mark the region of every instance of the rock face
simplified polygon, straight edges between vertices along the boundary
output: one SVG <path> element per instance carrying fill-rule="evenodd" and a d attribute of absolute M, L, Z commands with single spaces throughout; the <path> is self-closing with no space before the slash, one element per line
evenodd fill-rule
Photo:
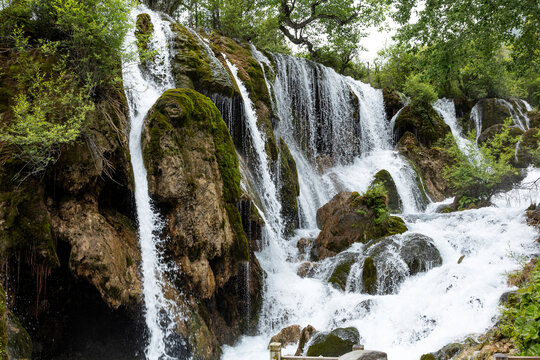
<path fill-rule="evenodd" d="M 374 208 L 370 207 L 370 198 L 357 193 L 341 192 L 335 196 L 332 200 L 317 211 L 317 222 L 322 231 L 315 241 L 316 250 L 320 259 L 332 256 L 347 248 L 355 242 L 365 243 L 369 240 L 383 237 L 404 232 L 408 229 L 401 218 L 389 216 L 383 220 L 378 219 Z M 384 202 L 385 206 L 387 199 L 384 197 L 377 200 Z"/>
<path fill-rule="evenodd" d="M 242 319 L 249 319 L 257 313 L 261 298 L 262 273 L 259 264 L 250 249 L 237 205 L 241 203 L 240 176 L 236 154 L 232 140 L 218 110 L 210 99 L 192 90 L 178 89 L 165 92 L 149 113 L 145 122 L 143 141 L 143 153 L 148 172 L 149 190 L 166 222 L 163 232 L 168 238 L 166 247 L 172 258 L 179 262 L 186 279 L 183 283 L 188 290 L 206 303 L 206 311 L 213 315 L 205 318 L 204 324 L 217 336 L 219 342 L 231 342 L 247 324 L 242 323 Z M 240 292 L 245 291 L 236 284 L 242 281 L 244 265 L 250 263 L 249 292 L 251 311 L 247 316 L 243 313 L 247 307 Z M 194 340 L 201 341 L 203 333 Z M 195 349 L 204 348 L 194 343 Z"/>
<path fill-rule="evenodd" d="M 281 155 L 280 158 L 280 198 L 282 206 L 282 216 L 286 224 L 285 229 L 287 235 L 291 235 L 299 225 L 299 220 L 297 198 L 300 194 L 300 189 L 295 161 L 290 153 L 289 149 L 283 139 L 280 139 L 279 147 Z"/>
<path fill-rule="evenodd" d="M 428 109 L 420 108 L 415 108 L 408 104 L 400 113 L 395 122 L 394 129 L 394 139 L 398 142 L 406 132 L 410 132 L 416 135 L 421 144 L 428 146 L 430 146 L 439 140 L 444 138 L 450 132 L 450 128 L 444 122 L 433 108 L 430 105 Z"/>
<path fill-rule="evenodd" d="M 538 134 L 538 128 L 531 128 L 524 133 L 521 139 L 521 142 L 517 146 L 515 159 L 515 166 L 521 168 L 525 168 L 532 164 L 537 164 L 540 159 L 537 159 L 535 155 L 538 149 L 539 145 L 537 136 Z"/>
<path fill-rule="evenodd" d="M 361 338 L 357 329 L 352 327 L 347 328 L 339 328 L 335 329 L 330 332 L 319 332 L 313 336 L 309 343 L 309 346 L 307 352 L 307 356 L 337 357 L 352 351 L 352 346 L 359 343 Z"/>
<path fill-rule="evenodd" d="M 388 120 L 389 122 L 392 118 L 403 106 L 400 95 L 393 89 L 384 87 L 383 90 L 383 99 Z"/>
<path fill-rule="evenodd" d="M 398 144 L 398 151 L 408 159 L 412 166 L 416 171 L 418 175 L 418 182 L 420 190 L 425 187 L 434 201 L 442 201 L 453 193 L 450 186 L 443 176 L 443 171 L 444 167 L 451 163 L 451 159 L 447 152 L 440 148 L 429 148 L 419 142 L 413 133 L 407 132 L 401 138 Z"/>

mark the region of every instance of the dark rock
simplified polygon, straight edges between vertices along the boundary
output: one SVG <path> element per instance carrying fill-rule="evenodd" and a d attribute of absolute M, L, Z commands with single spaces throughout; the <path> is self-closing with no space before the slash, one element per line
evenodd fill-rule
<path fill-rule="evenodd" d="M 427 271 L 434 267 L 442 266 L 442 259 L 440 253 L 433 243 L 433 239 L 421 234 L 409 234 L 403 242 L 400 252 L 401 257 L 405 262 L 409 268 L 411 276 L 418 273 Z"/>
<path fill-rule="evenodd" d="M 31 338 L 27 331 L 21 324 L 18 318 L 10 311 L 8 311 L 6 319 L 7 335 L 7 352 L 9 359 L 28 360 L 32 359 L 32 351 L 33 347 Z"/>
<path fill-rule="evenodd" d="M 464 346 L 464 344 L 458 343 L 452 343 L 445 346 L 441 349 L 434 353 L 433 354 L 435 359 L 438 360 L 449 360 L 451 359 L 461 351 Z"/>
<path fill-rule="evenodd" d="M 511 112 L 504 104 L 502 99 L 487 98 L 485 99 L 481 99 L 477 104 L 480 108 L 482 127 L 481 132 L 483 132 L 494 125 L 499 124 L 503 124 L 506 119 L 512 116 Z"/>
<path fill-rule="evenodd" d="M 539 146 L 538 137 L 537 139 L 538 132 L 538 128 L 531 128 L 522 135 L 520 143 L 518 143 L 517 148 L 516 155 L 514 161 L 514 165 L 519 168 L 525 168 L 532 164 L 537 165 L 539 161 L 536 154 Z"/>
<path fill-rule="evenodd" d="M 352 264 L 356 263 L 356 256 L 353 254 L 345 254 L 349 255 L 338 261 L 328 280 L 328 282 L 337 288 L 345 291 L 347 281 L 351 268 Z"/>
<path fill-rule="evenodd" d="M 527 113 L 527 115 L 529 119 L 529 127 L 532 128 L 540 128 L 540 111 L 538 110 L 532 110 Z"/>
<path fill-rule="evenodd" d="M 384 87 L 383 90 L 383 97 L 387 118 L 389 122 L 395 114 L 403 107 L 403 103 L 401 98 L 399 94 L 396 90 L 389 88 Z"/>
<path fill-rule="evenodd" d="M 309 344 L 307 352 L 307 356 L 336 357 L 352 351 L 352 346 L 360 342 L 360 336 L 358 330 L 352 327 L 347 328 L 339 328 L 335 329 L 330 332 L 320 332 L 313 336 Z"/>
<path fill-rule="evenodd" d="M 281 156 L 280 159 L 280 186 L 279 193 L 282 206 L 281 212 L 285 223 L 285 232 L 288 237 L 293 234 L 295 229 L 299 227 L 299 220 L 297 198 L 300 193 L 300 189 L 296 165 L 287 145 L 282 138 L 280 139 L 279 148 Z"/>
<path fill-rule="evenodd" d="M 383 169 L 376 173 L 370 187 L 377 185 L 382 185 L 386 191 L 388 196 L 388 208 L 390 212 L 394 213 L 398 213 L 402 212 L 403 208 L 402 202 L 397 190 L 395 183 L 392 177 L 388 171 Z"/>
<path fill-rule="evenodd" d="M 429 147 L 440 139 L 444 139 L 446 134 L 450 133 L 450 129 L 431 106 L 427 108 L 419 107 L 413 107 L 408 104 L 400 113 L 396 119 L 394 127 L 394 138 L 396 142 L 400 140 L 403 135 L 407 132 L 411 132 L 419 139 L 420 143 Z"/>
<path fill-rule="evenodd" d="M 270 343 L 279 342 L 284 347 L 290 344 L 299 342 L 301 334 L 301 329 L 299 325 L 292 325 L 283 329 L 277 334 L 271 338 Z"/>
<path fill-rule="evenodd" d="M 370 240 L 404 232 L 407 230 L 402 219 L 397 217 L 389 216 L 383 219 L 378 218 L 375 209 L 371 203 L 376 202 L 381 203 L 383 207 L 386 207 L 386 195 L 379 198 L 373 199 L 368 196 L 362 196 L 357 193 L 341 192 L 334 197 L 329 203 L 320 208 L 317 212 L 317 223 L 322 230 L 315 242 L 315 248 L 320 259 L 332 256 L 349 247 L 356 242 L 365 243 Z"/>

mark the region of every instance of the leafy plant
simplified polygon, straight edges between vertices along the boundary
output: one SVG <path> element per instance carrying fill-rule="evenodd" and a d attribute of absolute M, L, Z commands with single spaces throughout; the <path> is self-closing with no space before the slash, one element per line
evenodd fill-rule
<path fill-rule="evenodd" d="M 379 225 L 385 223 L 389 219 L 390 215 L 387 204 L 388 204 L 388 195 L 386 190 L 383 184 L 379 183 L 371 187 L 363 194 L 362 198 L 367 207 L 373 211 L 375 215 L 375 223 Z"/>
<path fill-rule="evenodd" d="M 510 302 L 503 311 L 503 315 L 501 329 L 504 335 L 511 337 L 515 342 L 522 355 L 529 356 L 536 356 L 540 354 L 540 262 L 538 262 L 530 274 L 529 281 L 518 291 L 519 301 L 513 304 Z"/>

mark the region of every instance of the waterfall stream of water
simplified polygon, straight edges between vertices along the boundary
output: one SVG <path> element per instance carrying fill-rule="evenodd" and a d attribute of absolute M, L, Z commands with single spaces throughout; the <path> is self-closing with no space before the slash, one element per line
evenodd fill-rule
<path fill-rule="evenodd" d="M 169 22 L 162 19 L 160 15 L 140 5 L 132 14 L 134 24 L 138 14 L 145 13 L 150 15 L 154 30 L 150 45 L 151 50 L 157 50 L 154 61 L 148 63 L 143 66 L 137 58 L 134 62 L 124 61 L 123 66 L 123 79 L 126 96 L 128 102 L 131 125 L 129 145 L 135 184 L 135 196 L 142 263 L 141 268 L 145 310 L 144 314 L 148 331 L 148 342 L 145 353 L 148 360 L 171 360 L 175 357 L 168 355 L 173 350 L 174 324 L 173 318 L 180 314 L 175 303 L 164 296 L 165 276 L 166 270 L 161 257 L 159 233 L 162 225 L 159 215 L 153 207 L 148 188 L 147 174 L 143 159 L 141 144 L 141 137 L 146 115 L 156 101 L 165 90 L 175 87 L 169 60 L 169 49 L 168 40 L 171 36 Z M 133 28 L 126 36 L 125 45 L 133 54 L 137 54 L 137 41 Z"/>

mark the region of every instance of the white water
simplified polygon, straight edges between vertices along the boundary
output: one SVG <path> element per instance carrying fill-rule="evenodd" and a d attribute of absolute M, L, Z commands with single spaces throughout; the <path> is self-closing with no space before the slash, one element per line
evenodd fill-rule
<path fill-rule="evenodd" d="M 441 117 L 446 124 L 450 127 L 452 134 L 458 146 L 461 151 L 466 152 L 470 146 L 470 142 L 467 138 L 463 136 L 463 132 L 457 121 L 456 111 L 455 108 L 454 101 L 450 99 L 443 98 L 438 100 L 432 104 L 433 107 Z"/>
<path fill-rule="evenodd" d="M 460 340 L 469 335 L 483 332 L 494 324 L 498 310 L 498 299 L 508 288 L 505 281 L 505 273 L 518 268 L 521 257 L 538 251 L 535 230 L 525 224 L 524 209 L 532 202 L 540 200 L 537 191 L 511 192 L 494 200 L 500 206 L 449 214 L 435 214 L 438 204 L 431 204 L 422 212 L 425 201 L 419 191 L 416 175 L 409 165 L 391 146 L 392 127 L 387 123 L 380 92 L 309 61 L 275 54 L 275 80 L 271 85 L 275 98 L 275 106 L 280 120 L 276 133 L 285 139 L 297 164 L 300 186 L 299 204 L 302 227 L 293 239 L 286 241 L 279 237 L 279 230 L 266 234 L 267 247 L 256 255 L 267 274 L 258 336 L 244 337 L 233 347 L 225 346 L 222 360 L 242 360 L 267 359 L 269 338 L 284 327 L 293 324 L 312 325 L 319 330 L 330 330 L 337 327 L 355 326 L 359 330 L 366 348 L 387 351 L 390 360 L 419 358 L 421 354 L 437 350 L 448 343 Z M 356 292 L 355 279 L 359 274 L 361 262 L 353 265 L 347 284 L 347 291 L 336 290 L 326 282 L 339 257 L 322 261 L 312 278 L 301 278 L 295 272 L 304 261 L 296 249 L 296 243 L 301 237 L 314 238 L 318 235 L 315 218 L 316 210 L 340 190 L 366 191 L 376 171 L 387 169 L 393 177 L 404 207 L 404 217 L 410 233 L 421 233 L 432 238 L 444 261 L 441 266 L 405 279 L 390 295 L 367 295 Z M 439 110 L 455 134 L 460 134 L 449 104 L 439 103 Z M 361 258 L 364 245 L 356 244 L 346 251 Z M 280 216 L 274 209 L 264 209 L 264 218 Z M 402 260 L 395 254 L 389 253 L 398 269 Z M 250 96 L 241 88 L 244 104 Z M 294 346 L 289 346 L 284 354 L 294 354 Z M 478 106 L 476 127 L 481 128 Z M 466 256 L 461 264 L 456 263 L 462 255 Z M 256 192 L 264 194 L 265 188 L 258 188 Z M 259 62 L 265 62 L 260 55 L 256 57 Z M 233 70 L 237 83 L 241 84 Z"/>
<path fill-rule="evenodd" d="M 169 59 L 169 49 L 167 41 L 170 37 L 169 21 L 163 21 L 159 14 L 155 13 L 143 6 L 139 6 L 131 15 L 135 24 L 137 14 L 148 13 L 154 26 L 154 31 L 151 42 L 151 49 L 158 50 L 154 62 L 150 63 L 143 69 L 138 59 L 132 62 L 125 60 L 123 64 L 123 79 L 126 97 L 128 101 L 131 126 L 129 144 L 135 184 L 135 195 L 142 263 L 141 267 L 143 291 L 145 307 L 145 319 L 149 334 L 145 352 L 147 360 L 168 360 L 174 357 L 167 355 L 171 345 L 168 338 L 173 337 L 174 325 L 173 317 L 179 314 L 174 302 L 165 298 L 163 291 L 165 284 L 165 271 L 160 252 L 160 239 L 158 235 L 162 225 L 159 217 L 152 205 L 148 190 L 147 173 L 144 165 L 141 144 L 141 135 L 146 114 L 164 91 L 174 87 Z M 136 38 L 132 27 L 126 38 L 125 45 L 133 54 L 137 54 Z"/>

